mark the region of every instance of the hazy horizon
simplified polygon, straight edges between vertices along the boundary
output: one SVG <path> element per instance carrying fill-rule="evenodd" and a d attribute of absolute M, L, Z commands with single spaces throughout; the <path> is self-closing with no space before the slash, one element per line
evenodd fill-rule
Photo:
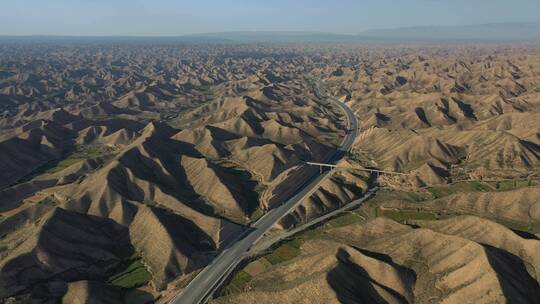
<path fill-rule="evenodd" d="M 112 1 L 98 0 L 90 2 L 79 0 L 59 0 L 51 1 L 23 0 L 18 2 L 4 3 L 0 16 L 0 35 L 7 36 L 49 35 L 54 36 L 177 36 L 207 33 L 255 31 L 270 32 L 274 31 L 291 32 L 319 32 L 339 34 L 357 34 L 367 30 L 399 28 L 421 26 L 457 26 L 495 23 L 540 22 L 540 18 L 537 13 L 540 9 L 540 1 L 518 0 L 510 4 L 504 0 L 448 1 L 443 0 L 377 1 L 369 0 L 361 1 L 343 0 L 332 2 L 317 0 L 312 1 L 302 0 L 291 3 L 281 0 L 271 2 L 242 0 L 227 4 L 216 0 L 202 0 L 195 3 L 183 1 L 161 0 L 149 2 L 140 0 L 132 1 L 120 0 Z"/>

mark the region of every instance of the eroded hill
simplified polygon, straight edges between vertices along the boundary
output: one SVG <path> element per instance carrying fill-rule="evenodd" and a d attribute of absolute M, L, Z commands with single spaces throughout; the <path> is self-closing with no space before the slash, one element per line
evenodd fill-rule
<path fill-rule="evenodd" d="M 93 293 L 104 286 L 111 295 L 111 303 L 149 300 L 172 283 L 179 284 L 202 267 L 268 209 L 280 203 L 270 203 L 294 190 L 277 188 L 283 180 L 294 179 L 305 160 L 322 160 L 344 133 L 341 113 L 316 94 L 301 72 L 296 71 L 300 58 L 269 49 L 241 55 L 241 50 L 176 47 L 107 49 L 61 46 L 46 48 L 38 55 L 30 45 L 19 53 L 7 47 L 2 48 L 0 91 L 3 95 L 1 126 L 0 172 L 1 211 L 0 298 L 15 297 L 40 302 L 70 301 L 73 297 L 97 299 L 101 296 Z"/>
<path fill-rule="evenodd" d="M 338 164 L 337 172 L 312 195 L 276 225 L 269 239 L 283 239 L 269 249 L 264 242 L 229 280 L 216 297 L 216 303 L 538 303 L 540 290 L 536 249 L 539 245 L 540 223 L 538 199 L 540 162 L 540 124 L 536 121 L 539 113 L 539 58 L 536 47 L 455 46 L 450 48 L 434 47 L 399 48 L 345 49 L 328 56 L 322 61 L 335 63 L 318 66 L 310 73 L 323 81 L 326 92 L 350 106 L 359 118 L 361 132 L 346 160 Z M 378 186 L 377 194 L 354 209 L 314 226 L 308 226 L 312 220 L 339 209 L 364 195 L 369 188 Z M 398 174 L 367 174 L 365 169 L 376 169 Z M 297 232 L 293 235 L 284 232 L 292 228 Z"/>
<path fill-rule="evenodd" d="M 162 301 L 183 287 L 206 264 L 268 210 L 279 206 L 320 169 L 303 165 L 309 160 L 322 161 L 336 148 L 347 130 L 343 114 L 328 102 L 327 96 L 336 96 L 357 114 L 362 131 L 334 174 L 274 227 L 270 238 L 347 205 L 378 185 L 377 194 L 358 208 L 255 256 L 246 268 L 237 273 L 216 303 L 237 303 L 448 303 L 539 302 L 538 267 L 540 136 L 539 114 L 540 58 L 537 46 L 432 46 L 228 45 L 166 46 L 140 44 L 132 46 L 59 44 L 0 45 L 0 268 L 0 300 L 40 303 L 74 302 L 143 303 Z M 368 168 L 397 172 L 405 175 L 378 175 L 362 170 Z"/>

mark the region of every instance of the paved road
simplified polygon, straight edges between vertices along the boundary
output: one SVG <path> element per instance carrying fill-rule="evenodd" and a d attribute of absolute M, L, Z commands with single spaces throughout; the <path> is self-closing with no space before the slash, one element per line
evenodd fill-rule
<path fill-rule="evenodd" d="M 250 254 L 253 255 L 257 254 L 271 247 L 272 245 L 289 238 L 314 226 L 330 219 L 336 216 L 349 211 L 361 205 L 365 201 L 373 197 L 378 189 L 377 185 L 365 193 L 361 198 L 351 202 L 338 209 L 335 210 L 317 218 L 307 223 L 289 230 L 270 239 L 267 239 L 254 245 L 250 251 Z"/>
<path fill-rule="evenodd" d="M 293 209 L 305 198 L 309 196 L 318 189 L 321 182 L 333 173 L 333 169 L 313 176 L 297 193 L 281 206 L 268 212 L 255 223 L 252 226 L 248 233 L 238 240 L 228 248 L 224 249 L 220 254 L 193 279 L 187 287 L 170 302 L 172 304 L 195 304 L 206 303 L 213 293 L 242 260 L 247 256 L 247 253 L 253 244 L 259 240 L 270 228 Z M 347 119 L 347 133 L 341 145 L 328 160 L 329 163 L 335 163 L 341 159 L 352 146 L 357 135 L 358 131 L 358 122 L 355 115 L 349 107 L 342 103 L 334 99 L 329 100 L 338 106 L 345 112 Z"/>

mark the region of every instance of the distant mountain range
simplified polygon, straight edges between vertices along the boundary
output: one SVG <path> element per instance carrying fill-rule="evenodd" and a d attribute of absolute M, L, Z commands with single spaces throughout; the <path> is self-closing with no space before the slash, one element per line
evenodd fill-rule
<path fill-rule="evenodd" d="M 354 35 L 347 35 L 319 32 L 295 31 L 240 31 L 238 32 L 224 32 L 208 33 L 189 35 L 184 37 L 208 39 L 218 39 L 236 42 L 314 42 L 342 42 L 356 39 Z"/>
<path fill-rule="evenodd" d="M 397 40 L 403 39 L 412 40 L 469 40 L 492 41 L 540 41 L 540 23 L 496 23 L 492 24 L 469 25 L 459 26 L 426 26 L 410 27 L 391 29 L 384 29 L 370 30 L 361 33 L 356 37 Z"/>
<path fill-rule="evenodd" d="M 285 43 L 296 42 L 333 42 L 350 43 L 373 42 L 454 42 L 458 41 L 469 42 L 475 41 L 482 42 L 540 42 L 540 23 L 494 23 L 487 24 L 456 26 L 421 26 L 386 29 L 376 29 L 364 31 L 356 35 L 348 35 L 319 32 L 269 31 L 249 31 L 227 32 L 205 33 L 180 36 L 158 37 L 116 36 L 71 37 L 67 36 L 0 36 L 0 40 L 4 42 L 39 41 L 106 42 L 144 43 L 148 42 L 167 43 L 243 43 L 266 42 L 281 42 Z"/>
<path fill-rule="evenodd" d="M 189 37 L 211 38 L 239 42 L 247 42 L 266 41 L 273 42 L 277 41 L 284 42 L 339 42 L 400 41 L 513 41 L 540 41 L 540 23 L 495 23 L 493 24 L 470 25 L 460 26 L 423 26 L 387 29 L 379 29 L 364 31 L 356 35 L 346 35 L 317 32 L 238 32 L 208 33 L 196 35 L 190 35 Z"/>

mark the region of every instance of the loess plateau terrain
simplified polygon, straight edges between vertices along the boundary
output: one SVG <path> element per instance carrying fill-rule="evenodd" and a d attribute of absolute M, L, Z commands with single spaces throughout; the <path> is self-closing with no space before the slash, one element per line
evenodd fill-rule
<path fill-rule="evenodd" d="M 261 244 L 221 288 L 211 303 L 540 303 L 540 48 L 533 45 L 425 45 L 235 44 L 183 44 L 108 42 L 0 43 L 0 303 L 165 303 L 268 211 L 280 206 L 320 170 L 305 163 L 327 161 L 349 130 L 343 111 L 328 99 L 333 96 L 353 110 L 359 121 L 359 133 L 351 150 L 319 188 L 276 223 Z M 371 190 L 375 195 L 351 209 L 317 225 L 305 226 L 312 221 L 364 197 Z M 374 173 L 374 169 L 392 173 Z"/>
<path fill-rule="evenodd" d="M 353 147 L 332 178 L 275 226 L 275 234 L 279 236 L 281 230 L 294 229 L 276 238 L 280 242 L 264 246 L 242 265 L 212 303 L 540 303 L 539 253 L 540 245 L 540 122 L 540 54 L 535 46 L 522 47 L 455 45 L 451 47 L 419 47 L 348 49 L 329 55 L 309 74 L 323 81 L 328 93 L 348 105 L 358 117 L 361 131 Z M 376 187 L 376 194 L 358 206 L 336 215 L 328 221 L 310 225 L 315 218 L 338 209 L 366 193 L 367 189 Z M 365 168 L 379 169 L 392 174 L 366 173 Z"/>

